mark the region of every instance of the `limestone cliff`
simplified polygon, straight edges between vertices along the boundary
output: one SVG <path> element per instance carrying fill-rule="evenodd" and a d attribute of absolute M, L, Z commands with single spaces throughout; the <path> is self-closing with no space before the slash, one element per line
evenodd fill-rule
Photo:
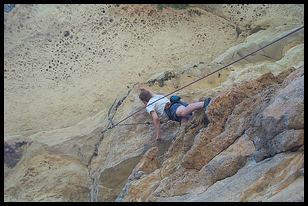
<path fill-rule="evenodd" d="M 206 113 L 210 124 L 205 123 L 205 110 L 196 111 L 188 124 L 180 126 L 177 122 L 168 121 L 161 124 L 163 142 L 155 142 L 153 124 L 134 124 L 151 122 L 150 116 L 143 110 L 116 127 L 107 129 L 111 124 L 119 121 L 143 107 L 138 97 L 140 86 L 147 87 L 156 92 L 165 94 L 175 90 L 257 49 L 282 36 L 303 24 L 303 5 L 203 5 L 195 4 L 176 8 L 170 5 L 17 5 L 4 15 L 4 76 L 5 129 L 4 138 L 4 201 L 11 201 L 160 201 L 186 201 L 190 202 L 229 201 L 304 201 L 304 33 L 303 29 L 247 58 L 176 93 L 188 102 L 203 100 L 209 96 L 213 99 Z"/>

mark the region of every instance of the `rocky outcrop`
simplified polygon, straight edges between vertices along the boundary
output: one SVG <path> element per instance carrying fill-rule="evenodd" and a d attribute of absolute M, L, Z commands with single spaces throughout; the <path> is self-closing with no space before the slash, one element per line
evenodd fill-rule
<path fill-rule="evenodd" d="M 209 107 L 208 116 L 211 123 L 205 128 L 199 130 L 190 149 L 186 152 L 184 148 L 184 136 L 188 133 L 189 127 L 182 131 L 182 135 L 178 137 L 170 148 L 161 167 L 151 174 L 145 174 L 142 180 L 153 187 L 151 194 L 147 196 L 146 201 L 262 201 L 269 200 L 275 194 L 280 193 L 301 176 L 300 172 L 303 168 L 303 147 L 304 143 L 303 128 L 303 75 L 303 67 L 297 70 L 291 69 L 285 71 L 278 76 L 268 73 L 255 80 L 242 83 L 236 87 L 227 90 L 215 98 Z M 144 201 L 144 197 L 140 200 L 132 188 L 144 187 L 141 180 L 128 182 L 125 187 L 126 195 L 120 199 L 126 201 Z M 159 170 L 162 175 L 160 183 L 155 177 Z M 292 199 L 303 200 L 302 192 Z M 233 185 L 234 189 L 230 190 L 228 185 Z M 293 108 L 292 112 L 287 108 Z M 285 106 L 279 108 L 280 104 Z M 175 169 L 167 169 L 171 167 Z"/>
<path fill-rule="evenodd" d="M 281 4 L 192 4 L 191 6 L 200 8 L 212 13 L 216 15 L 229 21 L 235 28 L 239 39 L 245 38 L 250 35 L 259 31 L 264 30 L 270 27 L 274 27 L 285 24 L 290 21 L 294 21 L 295 19 L 303 24 L 304 20 L 301 15 L 301 11 L 304 9 L 303 4 L 293 4 L 292 7 L 288 7 L 288 8 Z"/>
<path fill-rule="evenodd" d="M 271 74 L 266 74 L 258 80 L 251 81 L 247 83 L 231 89 L 220 95 L 219 95 L 211 105 L 211 109 L 208 113 L 208 117 L 211 122 L 206 130 L 195 138 L 193 148 L 186 154 L 182 164 L 186 168 L 191 168 L 200 169 L 219 153 L 231 145 L 236 139 L 244 134 L 248 128 L 250 120 L 251 114 L 255 114 L 259 112 L 252 109 L 258 108 L 262 100 L 259 98 L 255 98 L 254 101 L 247 101 L 248 98 L 252 97 L 273 81 L 274 76 Z"/>
<path fill-rule="evenodd" d="M 90 181 L 87 168 L 81 161 L 70 156 L 58 153 L 57 155 L 54 151 L 48 151 L 48 149 L 42 145 L 36 145 L 39 147 L 44 148 L 44 150 L 40 149 L 36 151 L 27 151 L 27 155 L 21 160 L 21 164 L 18 164 L 9 174 L 5 179 L 4 189 L 5 191 L 4 197 L 5 201 L 88 201 L 90 192 L 89 189 L 90 185 Z"/>
<path fill-rule="evenodd" d="M 131 174 L 128 178 L 128 182 L 127 182 L 123 191 L 119 195 L 115 201 L 145 201 L 145 198 L 149 195 L 151 191 L 156 188 L 159 183 L 161 179 L 160 177 L 159 162 L 157 158 L 158 152 L 158 147 L 153 147 L 149 149 L 137 165 L 136 165 Z M 144 179 L 143 176 L 148 176 Z M 127 195 L 132 194 L 134 195 Z"/>

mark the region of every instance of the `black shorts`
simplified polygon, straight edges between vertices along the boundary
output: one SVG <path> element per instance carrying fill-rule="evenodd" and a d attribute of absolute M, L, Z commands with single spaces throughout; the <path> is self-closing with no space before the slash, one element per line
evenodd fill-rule
<path fill-rule="evenodd" d="M 170 120 L 181 122 L 182 117 L 181 116 L 177 116 L 176 113 L 177 108 L 180 106 L 185 106 L 179 103 L 173 103 L 169 108 L 164 110 L 168 116 Z"/>

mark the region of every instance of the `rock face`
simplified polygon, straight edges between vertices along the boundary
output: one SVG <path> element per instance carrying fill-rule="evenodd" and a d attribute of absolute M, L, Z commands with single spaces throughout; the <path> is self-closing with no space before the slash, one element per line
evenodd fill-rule
<path fill-rule="evenodd" d="M 205 128 L 200 130 L 196 136 L 190 149 L 186 153 L 183 146 L 184 139 L 183 135 L 177 139 L 169 149 L 170 154 L 166 156 L 161 168 L 156 170 L 165 171 L 158 186 L 155 176 L 159 171 L 156 171 L 143 177 L 147 184 L 155 187 L 145 201 L 268 201 L 272 200 L 274 195 L 285 193 L 295 181 L 299 188 L 303 188 L 297 179 L 302 179 L 301 170 L 303 170 L 303 147 L 304 143 L 303 116 L 303 101 L 304 97 L 303 86 L 303 67 L 291 73 L 293 69 L 287 70 L 276 77 L 269 73 L 264 74 L 256 80 L 245 82 L 218 95 L 209 107 L 208 116 L 211 123 Z M 132 188 L 144 187 L 141 180 L 129 181 L 125 187 L 127 195 L 121 200 L 126 201 L 142 201 Z M 303 191 L 292 197 L 292 200 L 303 201 Z M 166 171 L 166 164 L 175 166 L 176 170 Z M 188 133 L 189 127 L 183 133 Z M 174 147 L 182 152 L 175 151 Z M 280 104 L 285 106 L 280 108 Z"/>
<path fill-rule="evenodd" d="M 90 181 L 87 167 L 79 160 L 66 155 L 60 154 L 50 151 L 39 151 L 33 152 L 31 156 L 29 156 L 30 150 L 27 155 L 17 167 L 6 176 L 4 185 L 5 191 L 4 197 L 6 201 L 88 201 L 90 192 L 89 188 L 90 186 Z M 40 147 L 44 147 L 41 144 Z"/>
<path fill-rule="evenodd" d="M 155 142 L 154 127 L 138 96 L 140 87 L 146 87 L 155 92 L 165 94 L 180 88 L 289 32 L 303 23 L 303 5 L 191 5 L 179 10 L 166 7 L 160 11 L 152 5 L 90 5 L 82 7 L 74 6 L 22 6 L 17 4 L 9 13 L 5 13 L 5 110 L 4 159 L 4 201 L 65 201 L 122 202 L 183 201 L 192 202 L 225 201 L 229 202 L 278 201 L 304 201 L 304 34 L 302 30 L 268 48 L 209 77 L 176 92 L 185 102 L 202 101 L 207 97 L 213 97 L 206 114 L 203 109 L 196 111 L 189 122 L 183 125 L 170 121 L 161 121 L 162 142 Z M 116 127 L 111 126 L 138 110 L 142 110 Z M 22 25 L 15 26 L 16 19 L 26 20 Z M 80 60 L 72 63 L 67 53 Z M 35 25 L 30 24 L 33 17 L 40 19 Z M 57 13 L 58 24 L 50 21 Z M 29 59 L 24 69 L 21 59 Z M 62 30 L 56 33 L 50 28 L 58 28 Z M 75 20 L 70 19 L 68 13 L 72 13 Z M 41 53 L 34 52 L 36 47 L 40 48 Z M 34 68 L 43 68 L 40 74 Z"/>
<path fill-rule="evenodd" d="M 5 88 L 5 133 L 31 135 L 41 131 L 51 130 L 73 126 L 86 119 L 94 116 L 100 112 L 105 116 L 112 102 L 136 83 L 145 81 L 157 73 L 164 72 L 166 68 L 173 69 L 187 67 L 212 60 L 212 55 L 216 55 L 224 51 L 227 45 L 232 46 L 236 38 L 235 31 L 227 21 L 201 9 L 199 16 L 192 15 L 189 9 L 176 10 L 170 8 L 159 11 L 156 5 L 108 5 L 104 4 L 96 5 L 28 5 L 16 4 L 15 8 L 4 16 L 4 38 L 5 68 L 4 72 Z M 102 119 L 95 127 L 104 123 Z M 167 79 L 173 75 L 166 75 Z"/>

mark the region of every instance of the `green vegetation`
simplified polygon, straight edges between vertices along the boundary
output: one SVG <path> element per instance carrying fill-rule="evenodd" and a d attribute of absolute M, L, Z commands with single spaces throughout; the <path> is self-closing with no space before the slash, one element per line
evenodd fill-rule
<path fill-rule="evenodd" d="M 188 4 L 158 4 L 157 7 L 158 10 L 160 11 L 164 8 L 170 7 L 176 9 L 184 9 L 188 7 Z"/>

